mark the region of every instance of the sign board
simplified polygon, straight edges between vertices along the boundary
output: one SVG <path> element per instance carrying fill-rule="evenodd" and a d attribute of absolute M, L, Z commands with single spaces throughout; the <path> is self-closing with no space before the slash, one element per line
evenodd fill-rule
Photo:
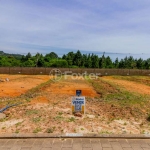
<path fill-rule="evenodd" d="M 80 95 L 80 97 L 76 96 L 77 97 L 72 97 L 72 113 L 80 112 L 80 113 L 84 114 L 85 112 L 85 97 L 81 97 Z"/>
<path fill-rule="evenodd" d="M 76 96 L 81 96 L 82 95 L 82 91 L 80 90 L 76 90 Z"/>

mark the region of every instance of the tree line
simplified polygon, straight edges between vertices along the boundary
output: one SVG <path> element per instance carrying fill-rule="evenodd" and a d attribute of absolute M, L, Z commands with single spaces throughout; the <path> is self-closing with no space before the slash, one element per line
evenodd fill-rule
<path fill-rule="evenodd" d="M 36 55 L 32 56 L 30 52 L 26 55 L 8 55 L 4 55 L 4 53 L 1 53 L 0 56 L 0 67 L 61 67 L 80 68 L 114 68 L 133 69 L 150 69 L 150 58 L 146 59 L 148 60 L 144 60 L 141 58 L 138 59 L 136 58 L 131 57 L 133 56 L 125 57 L 126 58 L 119 60 L 117 57 L 114 62 L 109 56 L 105 56 L 105 54 L 99 57 L 98 55 L 94 54 L 82 54 L 79 50 L 76 52 L 70 52 L 66 54 L 65 53 L 62 57 L 58 57 L 58 56 L 55 52 L 51 52 L 47 54 L 44 57 L 42 54 L 38 53 Z"/>

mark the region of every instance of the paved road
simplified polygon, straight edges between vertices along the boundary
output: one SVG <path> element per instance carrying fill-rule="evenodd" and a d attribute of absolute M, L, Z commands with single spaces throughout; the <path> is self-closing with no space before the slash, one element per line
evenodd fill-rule
<path fill-rule="evenodd" d="M 69 138 L 65 139 L 53 138 L 33 138 L 29 139 L 0 139 L 0 150 L 150 150 L 150 139 L 112 139 L 92 138 Z"/>

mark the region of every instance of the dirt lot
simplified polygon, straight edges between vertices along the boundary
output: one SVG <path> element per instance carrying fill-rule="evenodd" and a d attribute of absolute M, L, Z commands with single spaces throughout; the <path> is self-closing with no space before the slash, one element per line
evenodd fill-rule
<path fill-rule="evenodd" d="M 7 77 L 9 80 L 10 81 L 0 82 L 0 97 L 13 97 L 18 96 L 25 93 L 26 92 L 34 87 L 38 86 L 39 85 L 44 82 L 45 82 L 50 79 L 49 76 L 36 75 L 36 76 L 20 75 L 0 75 L 0 79 L 5 80 Z"/>
<path fill-rule="evenodd" d="M 0 108 L 4 106 L 9 103 L 13 103 L 22 102 L 22 104 L 8 109 L 4 112 L 7 117 L 0 120 L 0 133 L 28 133 L 26 132 L 35 133 L 85 133 L 108 134 L 150 134 L 150 124 L 149 120 L 150 108 L 150 101 L 149 103 L 150 95 L 150 86 L 140 82 L 131 81 L 126 78 L 106 77 L 101 77 L 95 80 L 84 79 L 78 78 L 80 79 L 73 80 L 69 75 L 66 80 L 64 78 L 57 82 L 52 82 L 48 76 L 41 76 L 7 75 L 0 75 L 0 78 L 8 78 L 11 80 L 8 82 L 4 82 L 0 83 L 0 91 L 4 91 L 0 95 L 1 96 L 0 100 L 1 102 Z M 86 96 L 86 114 L 81 117 L 77 117 L 72 115 L 71 108 L 71 97 L 75 95 L 76 88 L 82 90 L 82 95 Z M 145 76 L 141 80 L 148 80 Z M 9 98 L 6 97 L 7 93 L 9 93 Z M 25 88 L 20 88 L 23 86 Z"/>

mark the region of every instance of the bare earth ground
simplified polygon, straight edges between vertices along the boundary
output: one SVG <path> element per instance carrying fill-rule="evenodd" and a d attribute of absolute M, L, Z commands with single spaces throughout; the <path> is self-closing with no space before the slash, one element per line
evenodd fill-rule
<path fill-rule="evenodd" d="M 0 97 L 13 97 L 18 96 L 26 92 L 32 88 L 50 79 L 48 76 L 36 75 L 37 76 L 21 75 L 0 75 L 0 79 L 5 79 L 7 78 L 11 81 L 7 82 L 6 81 L 4 82 L 0 82 Z"/>
<path fill-rule="evenodd" d="M 104 77 L 104 79 L 112 82 L 118 85 L 122 86 L 128 90 L 134 92 L 136 92 L 142 94 L 146 94 L 150 95 L 150 86 L 145 85 L 141 83 L 138 83 L 134 81 L 130 81 L 117 79 L 109 76 L 108 77 Z"/>
<path fill-rule="evenodd" d="M 111 95 L 120 93 L 123 91 L 119 91 L 117 87 L 123 88 L 131 92 L 135 92 L 144 95 L 150 96 L 150 87 L 147 85 L 133 81 L 128 81 L 121 79 L 117 79 L 114 77 L 103 77 L 98 79 L 91 82 L 89 80 L 81 79 L 72 80 L 71 76 L 68 76 L 66 80 L 64 78 L 57 82 L 47 81 L 50 79 L 49 76 L 36 76 L 12 75 L 0 75 L 0 78 L 5 77 L 9 78 L 11 80 L 8 82 L 4 82 L 0 83 L 0 102 L 0 108 L 9 103 L 23 102 L 22 104 L 15 107 L 9 109 L 4 112 L 7 117 L 0 121 L 0 133 L 45 133 L 85 133 L 108 134 L 112 133 L 117 134 L 139 134 L 141 133 L 146 134 L 150 134 L 150 124 L 147 120 L 148 114 L 150 112 L 149 105 L 148 101 L 142 100 L 142 103 L 133 105 L 130 105 L 129 100 L 126 105 L 120 105 L 120 100 L 116 100 L 113 96 L 111 101 L 107 100 L 107 96 L 111 96 Z M 81 117 L 76 117 L 72 115 L 71 108 L 71 97 L 75 95 L 75 89 L 79 89 L 83 91 L 82 93 L 86 98 L 86 114 Z M 41 87 L 36 89 L 30 93 L 26 94 L 32 88 L 42 83 L 45 83 Z M 9 92 L 9 98 L 6 97 Z"/>

